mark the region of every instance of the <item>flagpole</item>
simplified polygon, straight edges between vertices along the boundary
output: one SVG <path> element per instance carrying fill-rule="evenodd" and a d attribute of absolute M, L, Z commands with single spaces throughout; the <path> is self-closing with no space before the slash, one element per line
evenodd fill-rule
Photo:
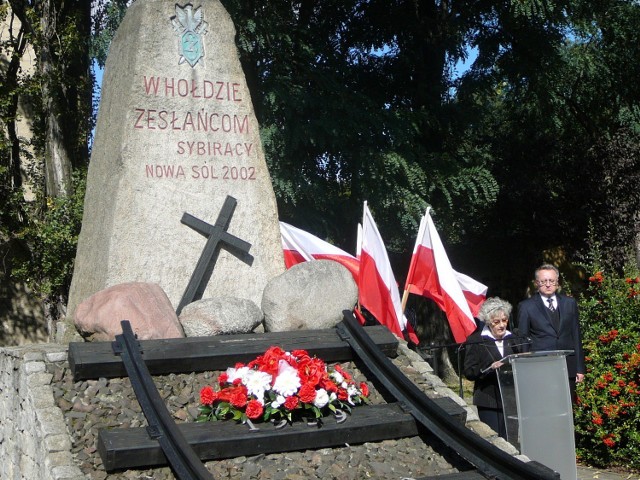
<path fill-rule="evenodd" d="M 402 313 L 404 314 L 406 308 L 406 304 L 408 299 L 409 293 L 410 293 L 409 290 L 410 285 L 407 285 L 403 293 L 402 301 L 401 305 Z"/>

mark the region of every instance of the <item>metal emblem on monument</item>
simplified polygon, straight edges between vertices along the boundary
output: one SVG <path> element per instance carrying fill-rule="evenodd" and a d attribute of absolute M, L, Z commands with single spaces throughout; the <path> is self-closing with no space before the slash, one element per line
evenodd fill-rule
<path fill-rule="evenodd" d="M 207 33 L 208 23 L 204 21 L 203 17 L 202 6 L 194 9 L 192 4 L 188 4 L 183 7 L 176 4 L 175 9 L 176 15 L 170 19 L 175 31 L 180 38 L 180 55 L 179 64 L 186 62 L 193 68 L 204 56 L 204 47 L 201 36 Z"/>

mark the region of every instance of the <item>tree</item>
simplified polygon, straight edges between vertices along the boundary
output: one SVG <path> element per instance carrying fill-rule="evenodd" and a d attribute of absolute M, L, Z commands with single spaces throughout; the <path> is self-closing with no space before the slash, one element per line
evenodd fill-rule
<path fill-rule="evenodd" d="M 271 2 L 268 7 L 259 2 L 223 1 L 237 27 L 241 58 L 264 134 L 267 157 L 283 218 L 350 248 L 355 244 L 355 226 L 360 219 L 363 200 L 368 200 L 388 244 L 394 251 L 409 251 L 417 228 L 417 222 L 427 204 L 433 204 L 443 219 L 459 219 L 449 232 L 468 222 L 472 215 L 458 214 L 478 210 L 495 199 L 498 187 L 486 167 L 485 159 L 455 142 L 457 125 L 448 117 L 446 65 L 461 33 L 454 19 L 457 13 L 449 10 L 444 2 L 421 2 L 418 9 L 414 2 L 362 1 L 353 0 L 348 2 Z"/>
<path fill-rule="evenodd" d="M 67 204 L 76 205 L 72 172 L 86 166 L 88 155 L 88 140 L 92 122 L 91 99 L 92 80 L 89 68 L 88 44 L 90 21 L 90 4 L 83 1 L 43 1 L 10 0 L 8 5 L 0 5 L 2 18 L 7 26 L 7 35 L 0 50 L 8 61 L 5 78 L 0 91 L 2 126 L 0 172 L 3 187 L 0 193 L 3 206 L 0 245 L 5 259 L 3 275 L 10 282 L 25 281 L 42 300 L 49 325 L 60 315 L 64 308 L 75 252 L 75 237 L 80 229 L 77 209 L 66 210 Z M 21 122 L 30 126 L 29 134 L 18 134 L 18 126 Z M 26 51 L 33 51 L 33 57 L 25 58 Z"/>

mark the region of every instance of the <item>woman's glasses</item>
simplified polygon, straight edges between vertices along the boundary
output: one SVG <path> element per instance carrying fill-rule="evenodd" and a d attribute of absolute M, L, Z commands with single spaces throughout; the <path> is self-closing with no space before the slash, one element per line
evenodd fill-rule
<path fill-rule="evenodd" d="M 496 326 L 500 324 L 507 324 L 508 322 L 508 318 L 501 318 L 499 319 L 495 319 L 491 321 L 491 325 Z"/>

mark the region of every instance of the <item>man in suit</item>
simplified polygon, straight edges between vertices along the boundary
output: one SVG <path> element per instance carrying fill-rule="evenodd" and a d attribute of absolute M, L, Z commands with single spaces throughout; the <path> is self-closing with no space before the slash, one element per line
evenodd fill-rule
<path fill-rule="evenodd" d="M 577 302 L 572 298 L 558 292 L 559 272 L 555 266 L 546 264 L 539 267 L 535 272 L 535 281 L 538 292 L 528 299 L 519 303 L 517 321 L 520 335 L 531 338 L 531 351 L 570 350 L 574 352 L 566 357 L 572 401 L 576 400 L 575 388 L 576 382 L 582 382 L 584 378 L 585 366 L 579 322 L 579 316 Z"/>

